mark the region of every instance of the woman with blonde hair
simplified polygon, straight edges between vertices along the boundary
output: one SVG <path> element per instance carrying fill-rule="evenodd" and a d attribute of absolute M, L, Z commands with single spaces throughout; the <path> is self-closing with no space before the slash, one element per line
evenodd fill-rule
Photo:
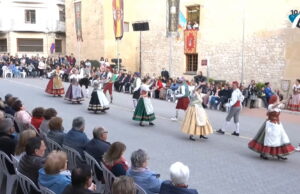
<path fill-rule="evenodd" d="M 126 160 L 123 155 L 126 149 L 126 145 L 120 142 L 114 142 L 110 147 L 103 157 L 103 161 L 106 166 L 114 175 L 118 177 L 124 175 L 126 175 L 126 171 L 128 170 L 128 164 Z"/>
<path fill-rule="evenodd" d="M 29 139 L 35 137 L 36 137 L 37 134 L 36 134 L 35 130 L 29 129 L 27 130 L 25 130 L 20 133 L 20 137 L 15 150 L 15 157 L 17 160 L 21 160 L 20 159 L 25 153 L 25 148 L 27 144 Z"/>
<path fill-rule="evenodd" d="M 39 176 L 38 180 L 41 185 L 48 188 L 57 194 L 62 194 L 65 188 L 65 187 L 71 183 L 71 175 L 69 171 L 67 171 L 67 156 L 65 152 L 61 151 L 52 151 L 47 157 L 44 167 L 39 170 Z"/>

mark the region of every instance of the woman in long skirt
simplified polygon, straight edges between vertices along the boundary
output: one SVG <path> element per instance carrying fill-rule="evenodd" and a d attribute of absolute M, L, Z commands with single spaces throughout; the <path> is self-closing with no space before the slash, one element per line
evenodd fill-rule
<path fill-rule="evenodd" d="M 58 65 L 55 70 L 52 73 L 52 77 L 49 81 L 46 88 L 45 92 L 54 96 L 58 95 L 59 96 L 63 95 L 64 93 L 64 89 L 61 77 L 60 77 L 63 73 L 64 72 L 60 71 L 60 67 Z"/>
<path fill-rule="evenodd" d="M 209 139 L 205 136 L 213 133 L 213 129 L 209 121 L 206 113 L 203 107 L 202 106 L 202 101 L 201 90 L 200 88 L 196 88 L 196 89 L 191 96 L 190 103 L 186 112 L 184 120 L 182 126 L 181 131 L 189 135 L 189 139 L 195 142 L 194 135 L 204 139 Z"/>
<path fill-rule="evenodd" d="M 76 78 L 72 78 L 74 79 L 71 79 L 71 83 L 67 91 L 64 99 L 73 103 L 77 103 L 80 104 L 82 100 L 83 102 L 84 100 L 84 98 L 82 90 L 80 86 L 79 85 L 78 80 L 77 82 Z"/>
<path fill-rule="evenodd" d="M 260 154 L 260 157 L 267 160 L 268 156 L 277 157 L 278 160 L 284 160 L 288 159 L 285 156 L 293 152 L 295 149 L 290 143 L 290 141 L 279 119 L 279 117 L 281 110 L 284 106 L 279 100 L 279 98 L 277 95 L 273 95 L 270 99 L 267 113 L 268 119 L 264 122 L 262 126 L 253 140 L 249 142 L 248 147 L 252 150 Z"/>
<path fill-rule="evenodd" d="M 94 111 L 96 114 L 98 110 L 99 111 L 104 112 L 109 109 L 109 102 L 104 94 L 100 85 L 100 83 L 98 75 L 96 79 L 93 83 L 93 88 L 94 86 L 93 92 L 92 92 L 90 101 L 88 109 L 90 111 Z"/>
<path fill-rule="evenodd" d="M 152 104 L 150 98 L 149 99 L 148 94 L 150 91 L 150 86 L 151 86 L 149 78 L 145 78 L 143 81 L 143 83 L 140 88 L 140 97 L 138 101 L 138 103 L 135 109 L 133 117 L 133 120 L 140 121 L 140 126 L 144 126 L 143 123 L 143 121 L 149 122 L 149 125 L 153 126 L 155 124 L 151 121 L 155 120 L 155 116 Z"/>
<path fill-rule="evenodd" d="M 300 79 L 297 79 L 295 84 L 293 86 L 293 93 L 291 98 L 288 104 L 287 109 L 291 110 L 292 111 L 296 111 L 300 112 Z"/>

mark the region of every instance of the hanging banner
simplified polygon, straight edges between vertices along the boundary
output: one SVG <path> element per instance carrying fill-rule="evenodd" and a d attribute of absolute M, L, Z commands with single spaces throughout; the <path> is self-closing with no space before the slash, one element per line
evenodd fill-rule
<path fill-rule="evenodd" d="M 123 0 L 113 0 L 112 3 L 113 13 L 114 25 L 114 29 L 115 37 L 117 40 L 121 40 L 123 36 L 123 18 L 124 14 L 123 7 Z"/>
<path fill-rule="evenodd" d="M 74 3 L 75 13 L 75 26 L 77 38 L 77 41 L 83 41 L 82 34 L 82 30 L 81 15 L 81 2 L 76 2 Z"/>
<path fill-rule="evenodd" d="M 179 21 L 179 12 L 180 0 L 168 0 L 168 11 L 167 15 L 168 19 L 168 32 L 177 32 Z"/>
<path fill-rule="evenodd" d="M 185 30 L 184 33 L 184 52 L 187 54 L 196 54 L 197 52 L 197 36 L 198 30 Z"/>

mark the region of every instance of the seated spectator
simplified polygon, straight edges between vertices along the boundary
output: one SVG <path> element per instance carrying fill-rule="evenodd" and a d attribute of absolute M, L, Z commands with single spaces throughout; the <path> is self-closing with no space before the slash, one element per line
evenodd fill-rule
<path fill-rule="evenodd" d="M 159 175 L 153 172 L 148 169 L 148 159 L 149 159 L 145 151 L 141 149 L 138 150 L 133 152 L 131 156 L 131 168 L 128 170 L 127 175 L 133 178 L 136 184 L 137 184 L 145 190 L 147 194 L 150 194 L 159 193 L 162 181 L 159 179 Z"/>
<path fill-rule="evenodd" d="M 83 151 L 85 147 L 89 140 L 84 132 L 85 126 L 85 121 L 83 117 L 78 117 L 73 119 L 72 128 L 64 137 L 63 141 L 63 145 L 69 146 L 70 147 L 78 151 L 84 159 Z"/>
<path fill-rule="evenodd" d="M 160 76 L 156 81 L 155 84 L 155 98 L 159 98 L 159 96 L 161 88 L 163 88 L 162 80 Z"/>
<path fill-rule="evenodd" d="M 104 163 L 107 167 L 114 175 L 118 177 L 124 175 L 126 175 L 126 171 L 128 170 L 128 164 L 126 160 L 123 156 L 124 153 L 126 149 L 126 145 L 120 142 L 114 142 L 110 147 L 103 157 L 103 161 Z"/>
<path fill-rule="evenodd" d="M 161 188 L 159 194 L 198 194 L 197 190 L 193 189 L 188 189 L 188 184 L 187 184 L 189 177 L 189 168 L 180 162 L 175 162 L 177 163 L 172 164 L 170 168 L 170 175 L 171 181 L 164 181 L 161 186 Z"/>
<path fill-rule="evenodd" d="M 91 167 L 90 167 L 87 165 L 82 165 L 81 167 L 73 169 L 72 171 L 71 178 L 71 184 L 70 184 L 64 189 L 63 194 L 90 194 L 95 192 L 92 192 L 96 190 L 96 189 L 95 185 L 92 182 L 92 174 Z"/>
<path fill-rule="evenodd" d="M 5 114 L 1 109 L 0 111 L 0 123 L 4 118 L 5 120 Z M 0 103 L 1 103 L 1 102 L 0 101 Z"/>
<path fill-rule="evenodd" d="M 10 157 L 12 156 L 10 155 L 14 155 L 15 148 L 16 146 L 16 142 L 13 135 L 12 135 L 14 132 L 14 125 L 12 120 L 7 118 L 0 121 L 0 151 L 1 151 L 5 153 Z M 15 171 L 13 165 L 7 161 L 6 164 L 8 168 L 9 173 L 14 174 L 15 174 Z M 1 182 L 0 184 L 1 186 Z"/>
<path fill-rule="evenodd" d="M 108 142 L 107 141 L 107 135 L 108 131 L 101 127 L 95 127 L 93 131 L 93 139 L 89 141 L 85 147 L 86 152 L 93 156 L 99 164 L 103 161 L 103 156 L 105 152 L 107 152 L 111 144 Z M 96 174 L 98 179 L 101 180 L 102 180 L 102 176 L 103 176 L 101 171 L 97 171 L 97 167 L 96 169 Z"/>
<path fill-rule="evenodd" d="M 225 84 L 224 88 L 219 92 L 220 102 L 220 109 L 223 111 L 225 111 L 224 105 L 228 102 L 231 97 L 232 90 L 230 89 L 228 84 Z"/>
<path fill-rule="evenodd" d="M 17 99 L 18 98 L 8 95 L 10 96 L 5 96 L 5 108 L 4 110 L 6 114 L 10 114 L 10 115 L 14 116 L 16 111 L 12 108 L 12 107 L 14 103 Z"/>
<path fill-rule="evenodd" d="M 43 107 L 38 107 L 34 109 L 33 108 L 32 114 L 32 118 L 31 123 L 39 132 L 39 130 L 41 124 L 44 119 L 43 114 L 44 116 L 44 111 L 45 111 Z"/>
<path fill-rule="evenodd" d="M 28 113 L 23 105 L 21 100 L 16 100 L 13 105 L 13 109 L 16 111 L 14 116 L 15 116 L 16 121 L 17 121 L 21 124 L 26 125 L 31 123 L 31 119 L 32 119 L 31 115 Z M 21 130 L 22 132 L 22 129 L 18 129 Z"/>
<path fill-rule="evenodd" d="M 59 117 L 52 117 L 50 120 L 48 125 L 50 130 L 47 136 L 49 138 L 57 143 L 62 146 L 64 137 L 65 136 L 64 129 L 62 125 L 63 119 Z"/>
<path fill-rule="evenodd" d="M 49 108 L 45 110 L 44 114 L 43 118 L 44 116 L 44 119 L 41 124 L 40 127 L 40 132 L 44 134 L 46 134 L 50 131 L 49 126 L 49 122 L 52 117 L 56 117 L 57 116 L 57 112 L 56 110 L 52 108 Z"/>
<path fill-rule="evenodd" d="M 45 167 L 40 169 L 39 172 L 39 179 L 38 177 L 39 184 L 51 190 L 57 194 L 62 194 L 67 185 L 71 184 L 71 175 L 69 171 L 67 171 L 67 156 L 65 152 L 59 151 L 52 151 L 47 157 L 45 163 Z"/>
<path fill-rule="evenodd" d="M 25 153 L 25 149 L 29 139 L 34 138 L 32 137 L 36 137 L 36 131 L 35 131 L 31 129 L 27 129 L 29 130 L 25 130 L 21 132 L 19 138 L 18 142 L 16 146 L 15 153 L 15 158 L 18 160 L 22 159 L 21 158 Z"/>
<path fill-rule="evenodd" d="M 39 169 L 43 167 L 45 160 L 44 156 L 46 148 L 44 141 L 39 137 L 35 137 L 30 139 L 29 139 L 25 149 L 26 153 L 20 160 L 18 167 L 18 171 L 23 174 L 29 178 L 37 185 L 38 181 L 38 173 Z"/>
<path fill-rule="evenodd" d="M 137 192 L 134 182 L 132 178 L 127 176 L 120 176 L 114 180 L 114 182 L 112 186 L 112 194 L 136 194 Z"/>

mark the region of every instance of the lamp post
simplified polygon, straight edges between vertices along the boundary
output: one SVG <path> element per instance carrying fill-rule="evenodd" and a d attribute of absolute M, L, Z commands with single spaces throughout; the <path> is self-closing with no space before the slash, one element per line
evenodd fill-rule
<path fill-rule="evenodd" d="M 242 20 L 242 58 L 241 65 L 242 65 L 241 69 L 242 67 L 241 72 L 241 81 L 240 83 L 242 84 L 244 80 L 244 52 L 245 36 L 245 0 L 243 1 Z"/>

